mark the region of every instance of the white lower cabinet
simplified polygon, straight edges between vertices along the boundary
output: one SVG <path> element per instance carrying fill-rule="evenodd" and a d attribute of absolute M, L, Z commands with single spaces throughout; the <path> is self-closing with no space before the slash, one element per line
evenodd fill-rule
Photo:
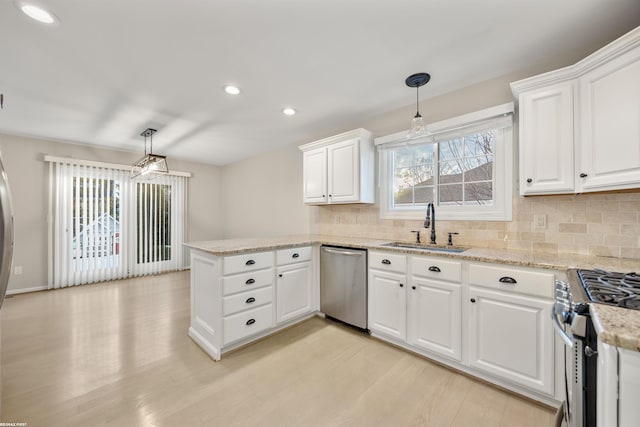
<path fill-rule="evenodd" d="M 218 256 L 195 249 L 191 249 L 191 322 L 188 335 L 215 360 L 219 360 L 224 352 L 245 344 L 312 315 L 317 311 L 317 282 L 312 275 L 312 246 L 271 251 L 242 253 L 238 255 Z"/>
<path fill-rule="evenodd" d="M 418 348 L 447 357 L 456 361 L 462 361 L 462 263 L 458 261 L 447 260 L 440 258 L 413 256 L 410 260 L 411 279 L 409 292 L 408 311 L 408 334 L 407 339 L 409 344 Z"/>
<path fill-rule="evenodd" d="M 471 367 L 516 384 L 550 395 L 554 393 L 554 340 L 551 322 L 551 309 L 554 302 L 550 297 L 553 287 L 553 273 L 543 273 L 475 264 L 470 264 L 469 309 L 469 344 L 468 353 Z"/>
<path fill-rule="evenodd" d="M 303 262 L 282 267 L 278 267 L 277 272 L 276 288 L 277 300 L 276 320 L 278 324 L 282 323 L 313 311 L 313 294 L 311 270 L 311 262 Z"/>
<path fill-rule="evenodd" d="M 281 324 L 317 310 L 315 282 L 312 275 L 312 250 L 310 246 L 277 250 L 276 254 L 277 272 L 276 285 L 276 323 Z"/>
<path fill-rule="evenodd" d="M 223 321 L 224 341 L 225 344 L 232 343 L 270 328 L 273 326 L 273 308 L 271 303 L 261 307 L 245 311 L 225 317 Z"/>
<path fill-rule="evenodd" d="M 368 290 L 368 321 L 369 329 L 373 332 L 378 332 L 387 336 L 404 341 L 406 338 L 406 275 L 370 269 L 369 273 Z"/>
<path fill-rule="evenodd" d="M 462 361 L 461 344 L 461 284 L 439 282 L 428 279 L 414 277 L 411 283 L 411 288 L 409 293 L 408 316 L 408 334 L 407 339 L 409 344 L 450 358 L 458 361 Z"/>
<path fill-rule="evenodd" d="M 555 351 L 551 317 L 553 298 L 554 272 L 482 263 L 473 263 L 426 256 L 409 256 L 396 253 L 369 252 L 369 327 L 373 335 L 440 361 L 472 374 L 536 398 L 544 395 L 547 402 L 555 398 Z"/>
<path fill-rule="evenodd" d="M 370 265 L 377 266 L 369 271 L 369 327 L 372 332 L 382 334 L 418 348 L 459 361 L 462 357 L 461 342 L 461 263 L 424 257 L 412 257 L 407 264 L 405 255 L 374 253 L 370 255 Z M 447 282 L 448 279 L 458 283 Z M 376 268 L 386 268 L 382 271 Z"/>

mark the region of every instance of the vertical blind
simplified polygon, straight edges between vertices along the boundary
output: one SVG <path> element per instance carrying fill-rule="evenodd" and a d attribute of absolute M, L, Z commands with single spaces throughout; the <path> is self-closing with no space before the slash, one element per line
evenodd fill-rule
<path fill-rule="evenodd" d="M 184 268 L 184 255 L 183 246 L 185 217 L 184 210 L 187 180 L 185 176 L 165 175 L 149 181 L 132 180 L 128 170 L 69 163 L 62 161 L 51 161 L 52 174 L 51 199 L 52 220 L 50 226 L 52 261 L 48 288 L 56 288 L 150 274 Z"/>

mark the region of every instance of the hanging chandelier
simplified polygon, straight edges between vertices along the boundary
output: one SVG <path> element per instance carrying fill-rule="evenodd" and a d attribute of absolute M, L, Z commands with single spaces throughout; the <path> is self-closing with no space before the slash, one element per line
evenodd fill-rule
<path fill-rule="evenodd" d="M 431 135 L 427 129 L 422 117 L 419 112 L 419 88 L 429 82 L 431 76 L 427 73 L 415 73 L 406 78 L 405 82 L 407 86 L 416 88 L 416 114 L 411 122 L 411 126 L 407 135 L 407 138 L 412 138 Z"/>
<path fill-rule="evenodd" d="M 132 179 L 141 176 L 147 176 L 152 178 L 158 175 L 167 174 L 169 171 L 166 159 L 166 156 L 164 156 L 153 154 L 152 141 L 153 143 L 153 136 L 157 131 L 156 129 L 148 128 L 140 134 L 145 140 L 144 153 L 146 154 L 132 165 L 131 175 Z M 147 152 L 147 140 L 149 140 L 149 152 Z"/>

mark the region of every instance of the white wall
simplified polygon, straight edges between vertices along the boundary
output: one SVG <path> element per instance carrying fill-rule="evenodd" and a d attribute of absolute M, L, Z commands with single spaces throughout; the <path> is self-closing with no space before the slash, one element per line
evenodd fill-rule
<path fill-rule="evenodd" d="M 224 230 L 223 238 L 259 237 L 290 234 L 313 233 L 317 231 L 317 219 L 320 207 L 304 206 L 302 202 L 302 152 L 296 147 L 305 143 L 330 136 L 329 134 L 322 134 L 279 150 L 270 152 L 222 167 L 222 202 Z M 421 111 L 428 123 L 508 102 L 513 100 L 509 86 L 510 82 L 523 76 L 508 75 L 422 102 Z M 394 133 L 407 128 L 415 112 L 415 106 L 412 105 L 380 116 L 366 119 L 356 127 L 365 127 L 378 136 Z M 351 129 L 336 129 L 334 135 Z"/>
<path fill-rule="evenodd" d="M 222 199 L 224 230 L 224 238 L 252 237 L 317 232 L 319 214 L 324 207 L 307 207 L 302 204 L 302 154 L 296 146 L 361 127 L 371 130 L 375 136 L 382 136 L 408 129 L 415 112 L 415 103 L 374 117 L 366 117 L 350 128 L 336 128 L 324 134 L 310 135 L 309 139 L 297 142 L 283 149 L 266 153 L 223 167 L 222 180 L 223 184 Z M 551 58 L 535 67 L 515 72 L 420 102 L 420 111 L 427 124 L 493 106 L 514 101 L 509 84 L 514 81 L 574 63 L 598 47 L 577 53 L 573 57 Z M 406 99 L 410 102 L 412 94 L 408 89 Z M 427 87 L 420 93 L 429 93 Z M 404 85 L 401 77 L 399 84 Z"/>
<path fill-rule="evenodd" d="M 224 238 L 258 237 L 293 234 L 301 234 L 313 232 L 314 207 L 307 207 L 302 204 L 302 153 L 295 144 L 284 149 L 276 150 L 222 167 L 222 204 L 224 228 Z"/>
<path fill-rule="evenodd" d="M 23 266 L 23 275 L 11 274 L 8 288 L 9 292 L 21 291 L 46 287 L 48 281 L 47 274 L 47 259 L 48 229 L 47 222 L 48 200 L 49 166 L 43 159 L 46 154 L 57 156 L 124 164 L 130 164 L 139 158 L 140 153 L 134 153 L 28 138 L 0 134 L 0 151 L 10 185 L 14 213 L 15 233 L 13 266 Z M 222 222 L 220 216 L 220 167 L 169 159 L 169 168 L 193 173 L 188 185 L 188 226 L 186 240 L 207 240 L 222 238 Z"/>

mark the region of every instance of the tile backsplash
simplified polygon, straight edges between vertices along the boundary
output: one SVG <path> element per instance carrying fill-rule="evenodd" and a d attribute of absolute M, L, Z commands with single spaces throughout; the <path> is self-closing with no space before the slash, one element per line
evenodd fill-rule
<path fill-rule="evenodd" d="M 447 244 L 447 232 L 459 232 L 454 238 L 454 244 L 478 247 L 515 249 L 547 253 L 570 253 L 640 259 L 640 192 L 613 193 L 529 197 L 513 196 L 513 221 L 452 221 L 438 220 L 436 224 L 437 243 Z M 322 234 L 406 241 L 413 241 L 414 235 L 410 230 L 424 230 L 422 241 L 428 241 L 428 233 L 423 228 L 423 220 L 392 220 L 380 219 L 378 205 L 336 205 L 318 207 L 316 232 Z"/>

